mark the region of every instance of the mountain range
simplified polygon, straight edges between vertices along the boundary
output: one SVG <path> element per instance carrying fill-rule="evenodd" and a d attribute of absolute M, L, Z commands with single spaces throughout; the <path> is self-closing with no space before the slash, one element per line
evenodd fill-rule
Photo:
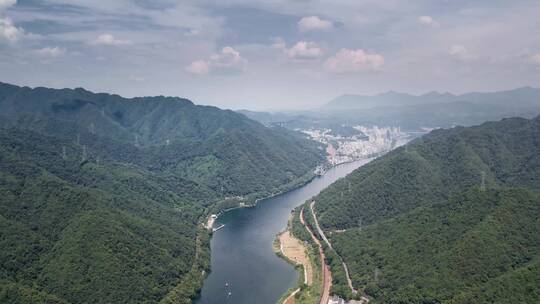
<path fill-rule="evenodd" d="M 259 198 L 292 188 L 311 179 L 315 166 L 324 161 L 324 152 L 318 144 L 293 131 L 281 128 L 269 128 L 240 114 L 211 107 L 196 105 L 185 99 L 159 96 L 127 99 L 116 95 L 93 93 L 83 89 L 56 89 L 20 87 L 2 83 L 0 87 L 0 297 L 1 303 L 191 303 L 209 269 L 209 232 L 201 226 L 210 214 L 242 204 L 249 205 Z"/>
<path fill-rule="evenodd" d="M 511 90 L 495 92 L 475 92 L 455 95 L 447 92 L 441 93 L 433 91 L 422 95 L 415 95 L 391 91 L 370 96 L 349 94 L 342 95 L 323 105 L 323 109 L 328 110 L 351 109 L 369 109 L 379 107 L 398 107 L 425 104 L 438 104 L 454 102 L 469 102 L 477 104 L 490 104 L 494 105 L 520 107 L 534 106 L 539 104 L 540 89 L 529 87 L 524 87 Z"/>
<path fill-rule="evenodd" d="M 268 125 L 273 125 L 277 124 L 291 129 L 328 128 L 338 128 L 344 126 L 366 125 L 389 126 L 400 126 L 403 130 L 414 131 L 437 128 L 446 128 L 456 126 L 471 126 L 487 121 L 498 120 L 509 117 L 517 117 L 532 118 L 540 114 L 540 89 L 527 87 L 498 92 L 455 94 L 433 92 L 418 96 L 404 93 L 388 92 L 372 96 L 356 95 L 343 95 L 318 108 L 306 110 L 273 113 L 240 111 L 247 116 Z"/>

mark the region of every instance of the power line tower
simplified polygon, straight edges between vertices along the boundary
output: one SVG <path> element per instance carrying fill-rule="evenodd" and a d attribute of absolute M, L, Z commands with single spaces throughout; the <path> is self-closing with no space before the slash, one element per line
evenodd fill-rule
<path fill-rule="evenodd" d="M 66 160 L 67 158 L 66 147 L 64 146 L 62 146 L 62 156 L 63 160 Z"/>
<path fill-rule="evenodd" d="M 481 171 L 481 185 L 480 187 L 481 191 L 485 191 L 486 186 L 485 185 L 485 172 L 483 171 Z"/>
<path fill-rule="evenodd" d="M 82 148 L 82 160 L 83 162 L 86 161 L 87 157 L 87 152 L 86 145 L 83 145 Z"/>
<path fill-rule="evenodd" d="M 377 266 L 374 271 L 374 279 L 375 283 L 378 283 L 379 282 L 380 270 Z"/>

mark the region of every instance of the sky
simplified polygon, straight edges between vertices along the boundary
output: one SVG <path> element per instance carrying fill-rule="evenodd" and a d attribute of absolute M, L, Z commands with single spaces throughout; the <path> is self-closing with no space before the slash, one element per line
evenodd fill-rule
<path fill-rule="evenodd" d="M 198 104 L 216 105 L 223 108 L 261 110 L 307 109 L 319 106 L 342 94 L 374 94 L 391 90 L 419 94 L 434 91 L 458 93 L 502 90 L 525 86 L 540 87 L 540 1 L 520 0 L 415 0 L 218 0 L 178 1 L 164 0 L 0 0 L 0 81 L 21 85 L 61 88 L 83 87 L 92 91 L 114 93 L 129 97 L 136 96 L 164 95 L 186 97 Z"/>

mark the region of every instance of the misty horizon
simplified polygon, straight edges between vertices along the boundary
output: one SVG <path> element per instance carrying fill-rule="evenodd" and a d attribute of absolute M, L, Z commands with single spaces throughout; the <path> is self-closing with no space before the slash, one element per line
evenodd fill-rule
<path fill-rule="evenodd" d="M 22 85 L 53 87 L 83 87 L 92 91 L 113 93 L 128 97 L 157 95 L 180 96 L 204 104 L 233 109 L 278 110 L 315 108 L 343 94 L 371 95 L 393 90 L 418 95 L 433 91 L 461 94 L 468 92 L 493 92 L 528 86 L 540 87 L 540 41 L 531 38 L 540 35 L 537 18 L 540 13 L 540 4 L 534 1 L 486 2 L 447 1 L 435 4 L 424 1 L 412 3 L 343 0 L 330 3 L 246 1 L 238 0 L 225 3 L 212 1 L 139 1 L 123 0 L 105 4 L 93 1 L 41 0 L 1 0 L 0 5 L 0 73 L 2 81 Z"/>
<path fill-rule="evenodd" d="M 393 94 L 400 95 L 407 95 L 411 97 L 425 97 L 433 94 L 441 96 L 444 95 L 450 95 L 454 97 L 458 97 L 469 94 L 491 94 L 509 92 L 526 89 L 540 90 L 540 88 L 531 86 L 525 86 L 502 90 L 494 91 L 474 91 L 459 93 L 435 91 L 429 91 L 422 93 L 414 93 L 391 90 L 372 94 L 348 93 L 341 94 L 321 103 L 308 108 L 292 107 L 276 108 L 269 107 L 257 108 L 233 107 L 229 108 L 209 103 L 203 103 L 186 96 L 164 95 L 157 92 L 153 95 L 124 95 L 113 92 L 101 91 L 96 91 L 90 90 L 82 86 L 70 87 L 62 87 L 32 86 L 21 84 L 4 82 L 0 80 L 1 83 L 23 87 L 28 87 L 32 89 L 40 88 L 55 89 L 59 90 L 66 89 L 74 90 L 81 89 L 96 94 L 105 93 L 103 94 L 117 95 L 123 98 L 137 98 L 160 97 L 187 99 L 196 105 L 207 106 L 214 106 L 225 110 L 240 111 L 267 112 L 288 112 L 318 110 L 323 107 L 340 98 L 349 96 L 356 97 L 375 97 Z"/>

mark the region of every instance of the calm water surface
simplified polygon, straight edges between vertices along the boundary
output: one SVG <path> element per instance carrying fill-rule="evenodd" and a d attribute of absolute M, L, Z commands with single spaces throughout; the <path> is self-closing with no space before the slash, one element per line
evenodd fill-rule
<path fill-rule="evenodd" d="M 304 202 L 338 179 L 343 177 L 357 168 L 370 161 L 370 159 L 345 164 L 332 168 L 323 177 L 318 177 L 311 182 L 300 188 L 273 198 L 262 201 L 255 207 L 232 210 L 219 217 L 215 225 L 225 224 L 224 228 L 214 233 L 211 243 L 211 265 L 212 271 L 205 281 L 202 289 L 201 296 L 195 303 L 200 304 L 221 304 L 225 303 L 246 304 L 274 304 L 290 288 L 296 285 L 299 275 L 291 265 L 276 256 L 273 250 L 272 245 L 276 235 L 286 227 L 288 217 L 292 209 Z"/>

